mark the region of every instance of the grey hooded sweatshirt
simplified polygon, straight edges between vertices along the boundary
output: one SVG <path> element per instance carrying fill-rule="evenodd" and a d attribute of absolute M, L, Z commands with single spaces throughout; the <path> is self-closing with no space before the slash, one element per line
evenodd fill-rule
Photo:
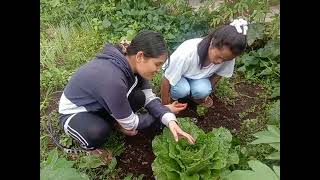
<path fill-rule="evenodd" d="M 95 112 L 104 109 L 124 128 L 128 130 L 140 129 L 145 124 L 156 119 L 161 120 L 162 123 L 168 126 L 169 121 L 173 120 L 176 121 L 176 117 L 167 107 L 162 105 L 159 98 L 152 92 L 149 82 L 138 75 L 133 73 L 125 56 L 120 51 L 110 44 L 106 44 L 102 53 L 98 54 L 95 59 L 92 60 L 80 67 L 74 74 L 69 81 L 64 90 L 59 103 L 59 112 L 62 116 L 61 117 L 66 119 L 70 115 L 81 112 Z M 144 106 L 148 113 L 138 115 L 132 111 L 128 97 L 140 88 L 145 96 L 145 101 Z"/>

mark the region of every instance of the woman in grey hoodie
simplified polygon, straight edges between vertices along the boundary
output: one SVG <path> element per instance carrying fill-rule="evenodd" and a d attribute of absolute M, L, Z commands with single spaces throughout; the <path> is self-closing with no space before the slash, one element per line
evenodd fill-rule
<path fill-rule="evenodd" d="M 156 32 L 146 30 L 138 33 L 129 45 L 125 48 L 106 44 L 101 54 L 99 54 L 92 60 L 80 67 L 73 75 L 64 90 L 59 103 L 60 123 L 66 133 L 79 142 L 82 148 L 89 152 L 97 149 L 106 142 L 112 130 L 114 124 L 118 125 L 120 131 L 127 135 L 136 135 L 139 130 L 146 128 L 156 121 L 160 121 L 170 129 L 176 141 L 180 138 L 186 138 L 191 145 L 195 142 L 192 136 L 182 130 L 177 123 L 175 113 L 185 109 L 187 105 L 176 102 L 166 105 L 162 105 L 160 99 L 153 92 L 148 82 L 160 69 L 168 56 L 168 52 L 166 44 L 161 34 Z M 143 107 L 149 112 L 147 113 L 138 115 L 136 112 Z"/>

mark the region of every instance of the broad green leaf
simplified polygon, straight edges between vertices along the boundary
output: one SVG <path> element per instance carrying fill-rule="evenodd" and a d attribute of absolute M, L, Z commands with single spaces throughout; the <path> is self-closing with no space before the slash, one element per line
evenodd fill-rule
<path fill-rule="evenodd" d="M 235 170 L 236 171 L 232 171 L 230 174 L 223 178 L 223 180 L 258 180 L 254 178 L 257 178 L 254 172 L 249 170 Z"/>
<path fill-rule="evenodd" d="M 280 151 L 280 143 L 270 143 L 269 145 L 276 149 L 276 150 Z"/>
<path fill-rule="evenodd" d="M 179 118 L 179 120 L 178 121 L 182 129 L 186 132 L 190 134 L 197 140 L 198 136 L 205 133 L 204 132 L 204 131 L 196 126 L 194 123 L 190 123 L 190 120 Z"/>
<path fill-rule="evenodd" d="M 279 124 L 280 120 L 280 100 L 278 100 L 273 104 L 272 104 L 270 108 L 267 112 L 267 116 L 269 123 L 274 124 Z M 280 97 L 280 94 L 279 95 Z"/>
<path fill-rule="evenodd" d="M 273 58 L 271 59 L 278 57 L 280 54 L 280 41 L 278 40 L 272 40 L 268 41 L 264 48 L 265 49 L 270 49 L 270 50 L 272 53 L 270 58 Z"/>
<path fill-rule="evenodd" d="M 105 28 L 109 28 L 111 26 L 111 22 L 107 19 L 104 19 L 102 22 L 102 26 Z"/>
<path fill-rule="evenodd" d="M 254 171 L 258 174 L 262 175 L 269 178 L 271 179 L 269 180 L 274 179 L 278 179 L 276 175 L 268 166 L 264 164 L 259 161 L 255 160 L 252 160 L 248 162 L 249 165 L 252 169 Z"/>
<path fill-rule="evenodd" d="M 225 180 L 268 180 L 279 180 L 279 178 L 275 172 L 270 168 L 266 165 L 256 160 L 252 160 L 248 162 L 249 165 L 252 170 L 236 170 L 232 172 L 227 176 L 224 178 L 222 179 Z"/>
<path fill-rule="evenodd" d="M 65 134 L 61 136 L 60 139 L 59 143 L 64 146 L 66 147 L 70 147 L 72 144 L 72 138 L 69 136 Z"/>
<path fill-rule="evenodd" d="M 241 58 L 242 62 L 246 65 L 244 66 L 257 65 L 259 63 L 258 59 L 254 56 L 252 56 L 248 54 L 244 54 Z"/>
<path fill-rule="evenodd" d="M 241 72 L 245 72 L 246 70 L 246 66 L 241 66 L 241 67 L 237 69 L 237 70 Z"/>
<path fill-rule="evenodd" d="M 154 22 L 157 22 L 159 20 L 158 16 L 154 16 L 153 19 Z"/>
<path fill-rule="evenodd" d="M 112 172 L 115 168 L 117 164 L 117 162 L 116 158 L 113 158 L 109 165 L 108 164 L 108 169 L 106 169 L 110 172 Z"/>
<path fill-rule="evenodd" d="M 201 171 L 206 170 L 208 169 L 206 169 L 211 163 L 208 161 L 201 161 L 201 160 L 193 164 L 191 164 L 191 166 L 186 167 L 186 171 L 184 171 L 188 174 L 195 174 Z"/>
<path fill-rule="evenodd" d="M 279 160 L 280 160 L 280 152 L 275 152 L 271 154 L 266 157 L 266 159 Z"/>
<path fill-rule="evenodd" d="M 273 166 L 274 171 L 277 175 L 280 180 L 280 167 L 278 166 Z"/>
<path fill-rule="evenodd" d="M 198 174 L 188 175 L 186 173 L 182 173 L 180 177 L 181 179 L 186 180 L 199 180 L 200 178 L 200 176 Z"/>
<path fill-rule="evenodd" d="M 254 24 L 250 24 L 248 25 L 247 40 L 249 46 L 251 46 L 254 42 L 254 41 L 258 39 L 262 39 L 264 35 L 265 26 L 263 24 L 259 24 L 258 23 Z"/>
<path fill-rule="evenodd" d="M 126 36 L 128 41 L 131 41 L 133 39 L 137 32 L 134 30 L 128 30 Z"/>
<path fill-rule="evenodd" d="M 74 163 L 73 161 L 69 161 L 63 157 L 59 158 L 57 149 L 55 149 L 51 151 L 50 150 L 48 158 L 45 164 L 40 170 L 40 179 L 43 180 L 87 180 L 90 178 L 86 175 L 78 172 L 76 169 L 72 168 L 72 167 Z"/>
<path fill-rule="evenodd" d="M 259 137 L 258 139 L 253 141 L 252 143 L 251 141 L 251 144 L 255 144 L 270 143 L 279 142 L 279 138 L 277 137 L 273 137 L 273 136 L 269 134 L 265 136 L 259 136 Z"/>
<path fill-rule="evenodd" d="M 48 167 L 44 167 L 46 168 L 40 170 L 40 179 L 43 180 L 89 180 L 89 177 L 86 175 L 79 173 L 76 169 L 72 168 L 66 168 L 52 169 Z"/>
<path fill-rule="evenodd" d="M 71 168 L 74 164 L 74 162 L 72 161 L 68 161 L 67 159 L 63 158 L 59 158 L 54 165 L 53 165 L 55 169 L 62 168 Z"/>
<path fill-rule="evenodd" d="M 280 97 L 280 87 L 275 87 L 277 88 L 274 88 L 272 92 L 271 97 L 272 98 Z"/>
<path fill-rule="evenodd" d="M 273 73 L 272 69 L 268 68 L 266 68 L 262 71 L 261 72 L 259 75 L 269 75 Z"/>
<path fill-rule="evenodd" d="M 227 163 L 228 162 L 224 159 L 216 159 L 213 163 L 213 165 L 209 168 L 216 169 L 221 169 L 226 167 Z"/>
<path fill-rule="evenodd" d="M 49 167 L 45 167 L 44 169 L 41 169 L 40 174 L 40 179 L 43 180 L 89 180 L 88 176 L 79 173 L 76 169 L 72 168 L 63 168 L 53 169 Z"/>
<path fill-rule="evenodd" d="M 58 159 L 58 152 L 56 148 L 52 150 L 48 153 L 48 157 L 46 163 L 47 164 L 55 164 Z"/>
<path fill-rule="evenodd" d="M 270 125 L 268 125 L 268 130 L 264 131 L 261 131 L 254 134 L 254 136 L 259 139 L 257 139 L 250 143 L 253 144 L 270 143 L 276 143 L 280 142 L 280 134 L 279 130 L 276 126 Z"/>
<path fill-rule="evenodd" d="M 273 125 L 268 125 L 268 131 L 274 135 L 274 136 L 279 137 L 280 137 L 280 132 L 279 128 Z"/>
<path fill-rule="evenodd" d="M 228 154 L 228 161 L 227 159 L 228 163 L 229 164 L 231 165 L 232 164 L 238 164 L 239 162 L 239 157 L 237 153 L 235 152 L 231 152 L 233 153 Z"/>
<path fill-rule="evenodd" d="M 175 39 L 175 36 L 173 34 L 169 33 L 168 35 L 167 33 L 167 39 L 172 40 L 170 39 Z"/>
<path fill-rule="evenodd" d="M 257 51 L 257 55 L 261 58 L 271 58 L 273 54 L 272 49 L 264 47 L 265 48 L 261 48 Z"/>
<path fill-rule="evenodd" d="M 157 26 L 159 25 L 155 26 L 155 30 L 160 31 L 161 31 L 163 27 L 161 26 Z"/>
<path fill-rule="evenodd" d="M 132 173 L 128 173 L 124 179 L 125 180 L 131 180 L 133 176 L 133 174 Z"/>
<path fill-rule="evenodd" d="M 137 180 L 142 180 L 144 176 L 144 174 L 142 174 L 138 176 Z"/>
<path fill-rule="evenodd" d="M 96 168 L 104 164 L 103 163 L 101 160 L 99 160 L 101 159 L 93 155 L 87 155 L 89 156 L 85 156 L 81 157 L 79 165 L 79 168 Z"/>
<path fill-rule="evenodd" d="M 211 179 L 209 178 L 213 176 L 211 176 L 211 171 L 209 170 L 205 170 L 207 171 L 202 171 L 200 174 L 200 178 L 203 179 Z"/>

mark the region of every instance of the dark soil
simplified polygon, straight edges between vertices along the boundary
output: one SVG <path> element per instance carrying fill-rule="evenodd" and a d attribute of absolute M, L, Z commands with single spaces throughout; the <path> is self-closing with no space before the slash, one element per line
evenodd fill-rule
<path fill-rule="evenodd" d="M 184 112 L 180 112 L 176 117 L 189 117 L 196 118 L 196 124 L 205 131 L 207 132 L 212 130 L 212 128 L 224 127 L 232 131 L 236 131 L 239 130 L 242 120 L 246 118 L 253 118 L 259 115 L 260 111 L 259 107 L 264 103 L 264 99 L 258 97 L 259 93 L 263 93 L 263 89 L 261 87 L 244 83 L 239 83 L 234 86 L 239 95 L 235 98 L 235 106 L 229 105 L 213 95 L 211 96 L 214 102 L 213 107 L 208 109 L 208 111 L 204 117 L 199 117 L 196 112 L 196 105 L 190 102 L 188 103 L 188 107 Z M 125 150 L 117 159 L 118 163 L 117 167 L 121 168 L 119 178 L 123 179 L 127 174 L 131 173 L 136 177 L 144 173 L 144 179 L 149 180 L 154 179 L 151 165 L 155 158 L 155 157 L 152 151 L 152 141 L 156 135 L 161 133 L 161 130 L 158 125 L 153 125 L 152 127 L 132 137 L 126 136 L 125 141 Z M 62 92 L 58 92 L 53 95 L 52 101 L 46 112 L 50 113 L 53 110 L 58 108 L 58 102 Z M 258 108 L 252 112 L 248 112 L 246 116 L 240 119 L 239 113 L 246 111 L 256 105 Z"/>
<path fill-rule="evenodd" d="M 241 120 L 238 113 L 248 110 L 254 105 L 261 106 L 264 101 L 258 97 L 259 93 L 263 93 L 263 89 L 257 86 L 243 83 L 235 84 L 236 91 L 240 94 L 235 100 L 235 106 L 228 105 L 215 96 L 211 96 L 214 102 L 213 107 L 209 109 L 204 117 L 197 116 L 196 109 L 196 105 L 190 102 L 188 103 L 189 107 L 184 112 L 180 112 L 176 117 L 189 117 L 196 118 L 197 122 L 196 124 L 206 132 L 212 130 L 212 128 L 225 127 L 232 131 L 240 130 Z M 154 179 L 151 165 L 155 157 L 152 151 L 152 141 L 155 135 L 160 134 L 162 130 L 160 130 L 153 126 L 153 127 L 132 137 L 126 137 L 125 142 L 126 149 L 118 158 L 118 167 L 120 167 L 122 172 L 121 179 L 127 174 L 131 172 L 134 176 L 145 175 L 143 179 L 149 180 Z M 251 113 L 248 113 L 247 118 L 255 118 L 259 113 L 259 109 Z"/>
<path fill-rule="evenodd" d="M 152 127 L 142 132 L 140 132 L 135 136 L 131 137 L 126 135 L 125 142 L 125 151 L 117 158 L 118 162 L 118 167 L 122 168 L 120 178 L 122 179 L 129 173 L 135 174 L 133 176 L 138 176 L 144 174 L 144 179 L 153 179 L 153 173 L 151 167 L 152 162 L 154 161 L 155 157 L 152 151 L 152 141 L 154 138 L 154 136 L 160 134 L 162 130 L 158 126 L 154 124 Z"/>

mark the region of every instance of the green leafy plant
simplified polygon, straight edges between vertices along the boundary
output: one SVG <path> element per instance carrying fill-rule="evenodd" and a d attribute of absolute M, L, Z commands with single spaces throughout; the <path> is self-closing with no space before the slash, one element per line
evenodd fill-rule
<path fill-rule="evenodd" d="M 160 92 L 161 88 L 160 89 L 161 85 L 162 77 L 162 73 L 160 72 L 161 73 L 157 73 L 153 78 L 151 82 L 153 88 L 152 88 L 154 93 L 158 95 L 156 96 L 160 96 Z"/>
<path fill-rule="evenodd" d="M 264 32 L 265 30 L 265 26 L 261 23 L 257 23 L 253 24 L 249 24 L 248 26 L 247 41 L 247 42 L 250 47 L 255 41 L 259 39 L 263 39 L 265 36 Z"/>
<path fill-rule="evenodd" d="M 252 134 L 253 134 L 264 129 L 265 127 L 265 122 L 260 118 L 256 118 L 252 119 L 246 119 L 241 122 L 241 126 L 239 131 L 237 133 L 237 138 L 244 144 L 252 142 L 255 138 Z M 247 114 L 243 113 L 242 116 L 246 115 Z"/>
<path fill-rule="evenodd" d="M 277 85 L 279 86 L 275 86 L 272 90 L 272 93 L 270 97 L 271 98 L 276 98 L 280 97 L 280 85 Z"/>
<path fill-rule="evenodd" d="M 279 128 L 273 125 L 268 125 L 268 129 L 267 130 L 258 132 L 253 135 L 257 138 L 257 139 L 250 143 L 253 144 L 267 144 L 276 149 L 278 151 L 271 154 L 267 157 L 265 158 L 275 160 L 280 160 L 280 132 Z"/>
<path fill-rule="evenodd" d="M 104 148 L 109 150 L 111 151 L 113 156 L 119 156 L 125 149 L 124 135 L 121 133 L 117 131 L 116 131 L 112 133 L 105 144 L 103 146 Z"/>
<path fill-rule="evenodd" d="M 271 22 L 266 24 L 266 29 L 265 33 L 267 37 L 268 37 L 275 40 L 275 39 L 279 39 L 280 37 L 280 14 L 275 14 L 273 17 L 272 21 Z"/>
<path fill-rule="evenodd" d="M 279 79 L 280 77 L 280 44 L 279 40 L 270 40 L 266 45 L 265 47 L 261 48 L 256 51 L 251 51 L 242 55 L 237 62 L 237 66 L 239 67 L 237 70 L 244 73 L 244 74 L 247 79 L 258 78 L 270 78 Z"/>
<path fill-rule="evenodd" d="M 62 134 L 60 137 L 60 139 L 59 143 L 64 146 L 68 148 L 71 147 L 72 143 L 72 138 L 66 134 Z"/>
<path fill-rule="evenodd" d="M 231 171 L 236 170 L 249 170 L 250 168 L 248 162 L 248 161 L 253 160 L 258 160 L 265 163 L 269 164 L 273 164 L 276 162 L 275 161 L 267 159 L 266 158 L 267 156 L 273 152 L 274 152 L 274 149 L 270 146 L 266 144 L 255 144 L 257 145 L 249 144 L 242 144 L 242 142 L 237 142 L 239 143 L 232 142 L 233 146 L 232 145 L 233 148 L 237 153 L 239 157 L 239 163 L 231 166 L 230 169 Z M 234 139 L 237 140 L 236 136 Z"/>
<path fill-rule="evenodd" d="M 197 105 L 196 111 L 198 115 L 199 116 L 203 116 L 201 117 L 206 116 L 204 115 L 208 112 L 208 108 L 202 105 Z"/>
<path fill-rule="evenodd" d="M 143 174 L 142 174 L 137 177 L 133 177 L 135 176 L 131 173 L 130 173 L 123 179 L 126 180 L 142 180 L 144 176 Z"/>
<path fill-rule="evenodd" d="M 82 156 L 80 159 L 80 164 L 79 162 L 78 167 L 82 169 L 84 168 L 88 169 L 87 168 L 91 169 L 92 168 L 96 168 L 103 165 L 103 163 L 97 156 L 91 155 L 87 155 L 89 156 Z"/>
<path fill-rule="evenodd" d="M 248 162 L 249 165 L 252 170 L 237 170 L 233 171 L 221 180 L 223 180 L 268 180 L 280 180 L 280 167 L 278 166 L 273 166 L 273 170 L 266 165 L 256 160 L 252 160 Z"/>
<path fill-rule="evenodd" d="M 185 140 L 180 140 L 175 142 L 168 128 L 165 128 L 162 135 L 157 136 L 152 143 L 152 147 L 156 158 L 152 164 L 153 171 L 156 178 L 161 180 L 166 179 L 218 179 L 230 172 L 228 168 L 233 164 L 237 164 L 239 160 L 237 153 L 230 149 L 231 145 L 232 136 L 228 129 L 222 128 L 214 129 L 210 132 L 206 134 L 204 131 L 199 128 L 188 118 L 178 118 L 179 124 L 185 131 L 190 133 L 196 140 L 196 144 L 191 145 Z"/>
<path fill-rule="evenodd" d="M 222 24 L 225 24 L 233 19 L 238 18 L 240 17 L 245 18 L 251 23 L 260 23 L 265 21 L 266 15 L 268 13 L 269 9 L 269 5 L 267 0 L 260 1 L 248 0 L 241 0 L 237 1 L 230 0 L 226 1 L 225 1 L 221 4 L 215 10 L 208 14 L 211 20 L 210 26 L 216 27 Z"/>
<path fill-rule="evenodd" d="M 86 160 L 84 161 L 83 156 L 80 160 L 79 166 L 81 165 L 81 163 L 85 162 L 86 163 L 82 165 L 84 167 L 78 167 L 86 171 L 88 176 L 90 176 L 90 179 L 118 179 L 115 177 L 118 177 L 119 170 L 116 169 L 117 161 L 115 157 L 114 157 L 108 165 L 107 167 L 105 166 L 101 166 L 100 161 L 95 158 L 97 157 L 93 157 L 90 161 Z M 87 157 L 89 157 L 88 155 Z"/>
<path fill-rule="evenodd" d="M 57 149 L 53 149 L 55 150 L 50 151 L 48 157 L 46 161 L 42 162 L 41 166 L 40 175 L 40 179 L 45 180 L 89 180 L 88 176 L 85 174 L 79 172 L 71 166 L 75 165 L 73 161 L 69 161 L 63 157 L 59 157 Z"/>
<path fill-rule="evenodd" d="M 280 127 L 280 100 L 278 100 L 274 102 L 270 107 L 267 112 L 268 124 L 273 125 L 279 125 Z"/>
<path fill-rule="evenodd" d="M 227 103 L 231 105 L 234 105 L 235 101 L 235 99 L 237 96 L 238 95 L 236 91 L 235 90 L 234 84 L 229 81 L 231 80 L 224 78 L 223 78 L 219 80 L 215 87 L 216 87 L 214 93 L 215 95 L 223 100 Z"/>
<path fill-rule="evenodd" d="M 115 170 L 117 163 L 116 157 L 115 159 L 114 157 L 108 166 L 107 170 L 105 172 L 106 174 L 110 174 L 111 173 Z"/>

